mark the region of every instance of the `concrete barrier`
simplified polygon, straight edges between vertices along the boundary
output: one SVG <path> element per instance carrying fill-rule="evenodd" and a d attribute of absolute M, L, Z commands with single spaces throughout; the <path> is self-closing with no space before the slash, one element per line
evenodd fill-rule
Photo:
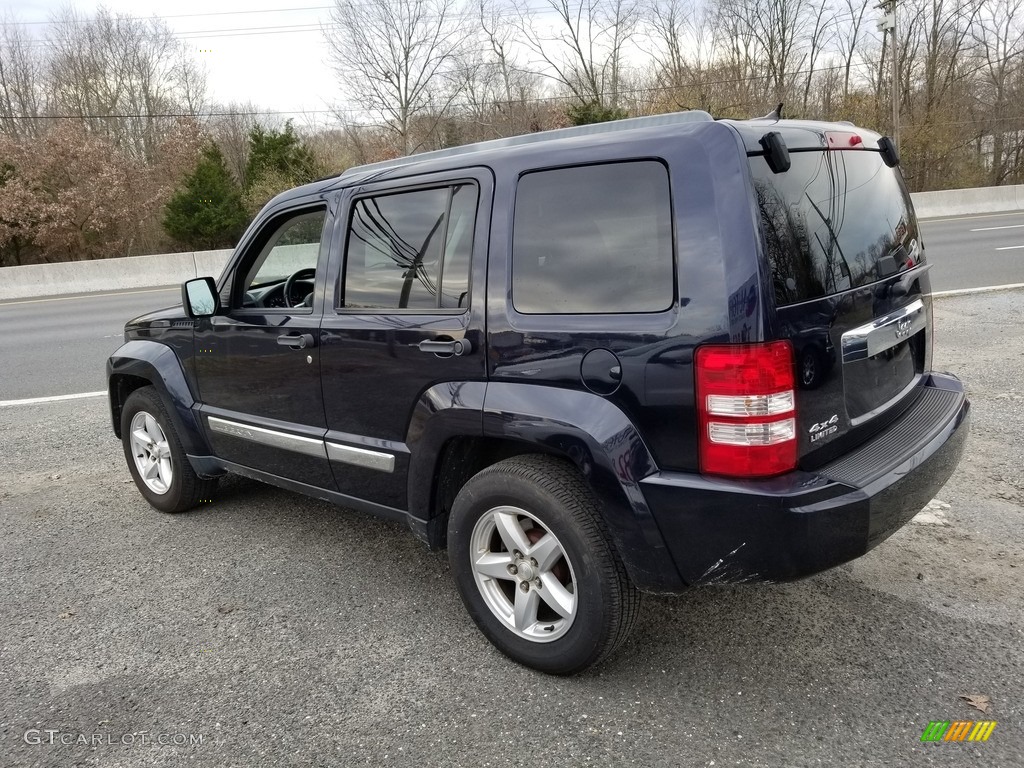
<path fill-rule="evenodd" d="M 1001 186 L 913 193 L 912 198 L 917 216 L 922 219 L 990 213 L 1024 211 L 1024 185 Z"/>
<path fill-rule="evenodd" d="M 219 276 L 231 254 L 232 250 L 216 250 L 0 268 L 0 300 L 82 293 L 88 293 L 173 286 L 196 276 Z M 914 193 L 912 197 L 918 217 L 923 219 L 989 213 L 1024 211 L 1024 185 Z"/>
<path fill-rule="evenodd" d="M 196 261 L 192 252 L 179 253 L 8 267 L 0 269 L 0 300 L 42 296 L 113 291 L 175 285 L 196 275 Z"/>
<path fill-rule="evenodd" d="M 188 252 L 10 267 L 0 269 L 0 300 L 46 296 L 153 288 L 178 285 L 185 280 L 199 276 L 219 277 L 233 251 L 229 249 L 195 252 Z"/>
<path fill-rule="evenodd" d="M 202 251 L 194 253 L 195 269 L 195 277 L 211 276 L 215 278 L 219 277 L 232 253 L 231 249 L 222 250 Z"/>

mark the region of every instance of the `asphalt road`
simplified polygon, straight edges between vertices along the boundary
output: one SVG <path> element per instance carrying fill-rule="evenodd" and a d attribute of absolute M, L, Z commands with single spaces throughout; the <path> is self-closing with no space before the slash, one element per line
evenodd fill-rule
<path fill-rule="evenodd" d="M 158 290 L 0 303 L 0 401 L 96 391 L 105 389 L 104 364 L 109 354 L 121 344 L 124 322 L 144 312 L 180 301 L 179 287 Z M 931 272 L 933 290 L 939 291 L 1024 282 L 1024 214 L 998 215 L 924 221 L 922 225 L 928 259 L 933 265 Z"/>
<path fill-rule="evenodd" d="M 105 369 L 106 358 L 123 343 L 123 329 L 126 321 L 147 311 L 180 302 L 180 288 L 37 299 L 0 303 L 0 401 L 106 390 Z"/>
<path fill-rule="evenodd" d="M 1014 213 L 926 220 L 921 222 L 927 260 L 932 263 L 931 275 L 933 290 L 940 291 L 1008 284 L 1024 283 L 1024 213 Z"/>
<path fill-rule="evenodd" d="M 429 552 L 403 528 L 243 479 L 226 479 L 212 504 L 185 515 L 160 515 L 149 508 L 131 483 L 102 398 L 0 407 L 0 766 L 382 766 L 787 766 L 976 766 L 1016 768 L 1024 763 L 1024 420 L 1024 305 L 1018 291 L 939 299 L 936 369 L 960 372 L 969 386 L 975 416 L 967 454 L 929 518 L 920 518 L 860 560 L 796 584 L 696 589 L 679 598 L 647 598 L 634 634 L 616 658 L 572 680 L 553 678 L 512 665 L 477 632 L 455 593 L 444 554 Z M 984 720 L 999 723 L 986 743 L 921 743 L 929 720 Z M 960 697 L 974 693 L 992 700 L 987 714 L 970 708 Z"/>

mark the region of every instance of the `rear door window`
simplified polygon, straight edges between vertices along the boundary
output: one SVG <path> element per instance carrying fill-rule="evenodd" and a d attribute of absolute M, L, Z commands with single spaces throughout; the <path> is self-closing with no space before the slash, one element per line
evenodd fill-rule
<path fill-rule="evenodd" d="M 513 307 L 521 313 L 643 313 L 667 310 L 674 301 L 674 284 L 671 209 L 668 174 L 664 165 L 653 160 L 552 169 L 525 174 L 519 181 L 515 202 L 512 268 Z"/>
<path fill-rule="evenodd" d="M 899 173 L 885 165 L 878 152 L 854 150 L 791 152 L 791 169 L 775 175 L 761 155 L 749 158 L 767 254 L 772 274 L 776 304 L 782 306 L 838 293 L 869 284 L 919 264 L 922 255 L 916 221 L 911 213 L 909 197 Z"/>
<path fill-rule="evenodd" d="M 468 305 L 469 277 L 478 193 L 478 187 L 470 182 L 453 185 L 361 198 L 353 204 L 346 248 L 343 307 L 348 309 L 393 310 L 436 310 L 463 311 Z"/>

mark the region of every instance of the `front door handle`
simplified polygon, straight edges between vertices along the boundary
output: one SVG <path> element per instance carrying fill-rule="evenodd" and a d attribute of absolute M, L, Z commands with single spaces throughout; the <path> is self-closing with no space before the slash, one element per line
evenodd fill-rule
<path fill-rule="evenodd" d="M 432 354 L 461 356 L 466 355 L 472 352 L 472 344 L 466 339 L 460 339 L 458 340 L 425 340 L 420 342 L 417 346 L 419 351 Z"/>
<path fill-rule="evenodd" d="M 312 334 L 289 335 L 282 335 L 277 338 L 277 344 L 298 349 L 305 349 L 315 346 L 315 340 Z"/>

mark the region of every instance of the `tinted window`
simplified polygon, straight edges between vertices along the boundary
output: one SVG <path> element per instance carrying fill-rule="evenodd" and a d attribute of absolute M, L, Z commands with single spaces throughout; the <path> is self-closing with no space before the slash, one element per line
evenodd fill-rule
<path fill-rule="evenodd" d="M 384 195 L 358 200 L 353 207 L 347 243 L 343 307 L 359 309 L 426 309 L 466 307 L 477 195 L 476 186 L 463 185 Z"/>
<path fill-rule="evenodd" d="M 674 296 L 673 257 L 668 174 L 663 164 L 645 161 L 576 167 L 531 173 L 522 176 L 517 190 L 514 224 L 512 278 L 514 307 L 522 313 L 617 313 L 662 311 L 671 306 Z"/>
<path fill-rule="evenodd" d="M 910 212 L 909 198 L 899 173 L 884 164 L 879 153 L 866 151 L 791 152 L 792 165 L 789 171 L 773 175 L 762 156 L 749 158 L 774 286 L 776 304 L 784 305 L 832 294 L 869 284 L 917 264 L 921 257 L 917 224 Z"/>
<path fill-rule="evenodd" d="M 477 188 L 472 185 L 463 185 L 454 188 L 450 211 L 442 278 L 442 291 L 439 304 L 443 308 L 466 308 L 469 286 L 470 263 L 475 229 L 475 218 L 477 203 Z"/>

